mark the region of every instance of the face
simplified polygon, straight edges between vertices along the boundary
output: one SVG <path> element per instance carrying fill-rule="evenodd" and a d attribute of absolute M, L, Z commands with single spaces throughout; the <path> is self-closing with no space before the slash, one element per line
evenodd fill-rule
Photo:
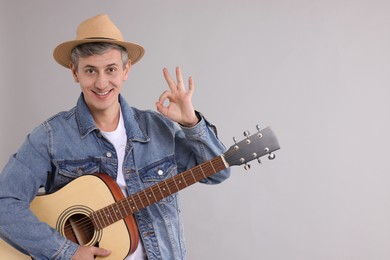
<path fill-rule="evenodd" d="M 71 64 L 71 68 L 75 81 L 80 84 L 81 89 L 84 95 L 84 99 L 92 114 L 96 115 L 100 113 L 117 113 L 120 106 L 118 100 L 118 96 L 122 90 L 122 86 L 127 79 L 129 71 L 131 66 L 130 61 L 127 63 L 126 67 L 123 67 L 120 51 L 112 49 L 101 55 L 95 55 L 79 59 L 78 70 Z"/>

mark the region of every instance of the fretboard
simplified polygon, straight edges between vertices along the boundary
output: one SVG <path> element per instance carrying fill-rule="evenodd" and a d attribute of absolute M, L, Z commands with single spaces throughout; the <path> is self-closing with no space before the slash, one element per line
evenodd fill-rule
<path fill-rule="evenodd" d="M 103 208 L 93 213 L 92 214 L 91 218 L 94 223 L 96 229 L 101 229 L 122 219 L 148 206 L 161 200 L 166 197 L 175 193 L 220 171 L 227 168 L 223 157 L 222 155 L 194 167 L 190 169 L 165 180 L 146 189 L 132 195 L 124 199 Z"/>

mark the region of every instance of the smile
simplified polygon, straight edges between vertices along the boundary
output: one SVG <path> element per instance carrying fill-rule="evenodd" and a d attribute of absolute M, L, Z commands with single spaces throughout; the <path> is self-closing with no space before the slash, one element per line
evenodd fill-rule
<path fill-rule="evenodd" d="M 108 94 L 111 90 L 104 92 L 95 92 L 95 94 L 97 94 L 99 96 L 104 96 Z"/>

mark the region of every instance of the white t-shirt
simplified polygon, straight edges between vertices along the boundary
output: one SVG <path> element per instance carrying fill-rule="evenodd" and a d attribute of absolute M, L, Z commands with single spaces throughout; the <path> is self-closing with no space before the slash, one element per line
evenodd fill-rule
<path fill-rule="evenodd" d="M 124 125 L 122 114 L 120 111 L 120 119 L 118 124 L 117 129 L 111 132 L 101 132 L 114 146 L 117 153 L 118 162 L 117 183 L 121 189 L 125 197 L 128 196 L 126 184 L 124 178 L 122 168 L 123 170 L 123 163 L 125 152 L 126 145 L 127 141 L 126 131 Z M 142 260 L 146 259 L 146 254 L 142 243 L 140 238 L 136 251 L 132 254 L 127 256 L 124 260 Z"/>

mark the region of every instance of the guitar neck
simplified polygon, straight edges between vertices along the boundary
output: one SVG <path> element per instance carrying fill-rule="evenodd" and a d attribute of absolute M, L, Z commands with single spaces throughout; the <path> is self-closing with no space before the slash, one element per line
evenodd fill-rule
<path fill-rule="evenodd" d="M 161 200 L 166 197 L 175 193 L 216 173 L 228 167 L 224 159 L 223 154 L 211 160 L 207 161 L 179 174 L 165 180 L 146 189 L 132 195 L 126 198 L 92 213 L 91 218 L 96 228 L 101 229 L 134 213 L 148 206 Z"/>

